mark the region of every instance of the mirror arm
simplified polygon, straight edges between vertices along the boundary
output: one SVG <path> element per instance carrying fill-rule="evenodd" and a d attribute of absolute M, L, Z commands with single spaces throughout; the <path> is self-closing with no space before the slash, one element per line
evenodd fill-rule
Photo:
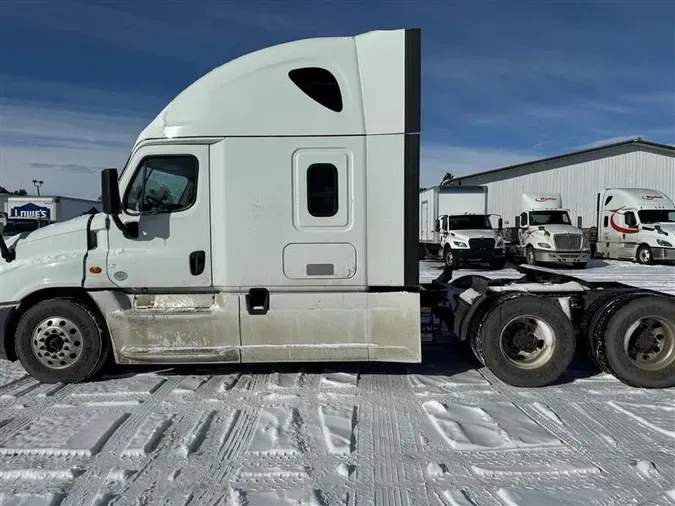
<path fill-rule="evenodd" d="M 123 236 L 127 239 L 138 239 L 138 227 L 130 227 L 126 224 L 120 219 L 119 215 L 114 214 L 109 216 L 113 219 L 112 220 L 118 229 L 122 232 Z"/>

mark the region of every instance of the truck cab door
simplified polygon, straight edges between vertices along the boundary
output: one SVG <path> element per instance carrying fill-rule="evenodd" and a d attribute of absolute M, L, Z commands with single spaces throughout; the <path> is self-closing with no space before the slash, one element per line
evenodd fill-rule
<path fill-rule="evenodd" d="M 120 182 L 122 213 L 120 218 L 133 233 L 133 237 L 127 237 L 113 224 L 109 227 L 108 236 L 107 275 L 111 282 L 121 288 L 134 289 L 146 289 L 168 293 L 212 286 L 209 183 L 209 149 L 207 145 L 161 145 L 143 147 L 132 156 Z"/>

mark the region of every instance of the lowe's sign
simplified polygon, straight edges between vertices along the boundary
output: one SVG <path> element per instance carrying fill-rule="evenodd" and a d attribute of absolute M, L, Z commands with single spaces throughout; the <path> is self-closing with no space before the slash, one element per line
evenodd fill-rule
<path fill-rule="evenodd" d="M 10 208 L 10 216 L 20 218 L 35 218 L 51 220 L 51 207 L 44 207 L 30 202 L 23 205 Z"/>

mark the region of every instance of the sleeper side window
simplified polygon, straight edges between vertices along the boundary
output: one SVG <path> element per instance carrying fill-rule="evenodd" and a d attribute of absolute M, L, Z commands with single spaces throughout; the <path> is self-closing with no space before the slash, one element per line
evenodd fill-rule
<path fill-rule="evenodd" d="M 603 225 L 604 227 L 608 227 L 609 223 L 609 221 L 608 216 L 605 216 L 603 220 Z"/>
<path fill-rule="evenodd" d="M 304 93 L 309 97 L 326 108 L 336 112 L 341 112 L 343 108 L 343 103 L 341 91 L 336 78 L 329 70 L 317 67 L 306 67 L 291 70 L 288 74 L 291 81 Z"/>
<path fill-rule="evenodd" d="M 198 159 L 191 155 L 179 155 L 177 156 L 149 156 L 142 160 L 125 195 L 124 202 L 124 208 L 133 213 L 154 213 L 178 212 L 190 208 L 196 200 L 198 169 Z"/>
<path fill-rule="evenodd" d="M 333 165 L 329 163 L 319 163 L 310 165 L 307 171 L 307 203 L 308 211 L 312 217 L 325 218 L 335 216 L 338 211 L 338 169 Z"/>

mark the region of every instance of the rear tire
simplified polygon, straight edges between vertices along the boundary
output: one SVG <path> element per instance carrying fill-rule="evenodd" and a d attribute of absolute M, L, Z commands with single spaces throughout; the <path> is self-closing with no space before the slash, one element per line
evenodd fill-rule
<path fill-rule="evenodd" d="M 634 387 L 653 388 L 667 388 L 675 386 L 675 302 L 662 297 L 647 297 L 643 296 L 628 302 L 612 316 L 603 335 L 604 344 L 603 348 L 605 363 L 612 374 L 624 383 Z"/>
<path fill-rule="evenodd" d="M 44 383 L 75 383 L 87 380 L 97 374 L 111 357 L 111 348 L 103 320 L 83 302 L 73 298 L 56 298 L 39 302 L 24 313 L 17 326 L 15 337 L 15 351 L 21 364 L 31 376 Z"/>
<path fill-rule="evenodd" d="M 572 265 L 574 269 L 585 269 L 587 266 L 587 262 L 576 262 L 572 264 Z"/>
<path fill-rule="evenodd" d="M 508 384 L 519 387 L 541 387 L 553 383 L 566 371 L 573 358 L 575 350 L 575 332 L 572 324 L 560 307 L 546 299 L 525 295 L 506 300 L 492 308 L 487 315 L 476 339 L 474 352 L 479 360 L 498 378 Z"/>

